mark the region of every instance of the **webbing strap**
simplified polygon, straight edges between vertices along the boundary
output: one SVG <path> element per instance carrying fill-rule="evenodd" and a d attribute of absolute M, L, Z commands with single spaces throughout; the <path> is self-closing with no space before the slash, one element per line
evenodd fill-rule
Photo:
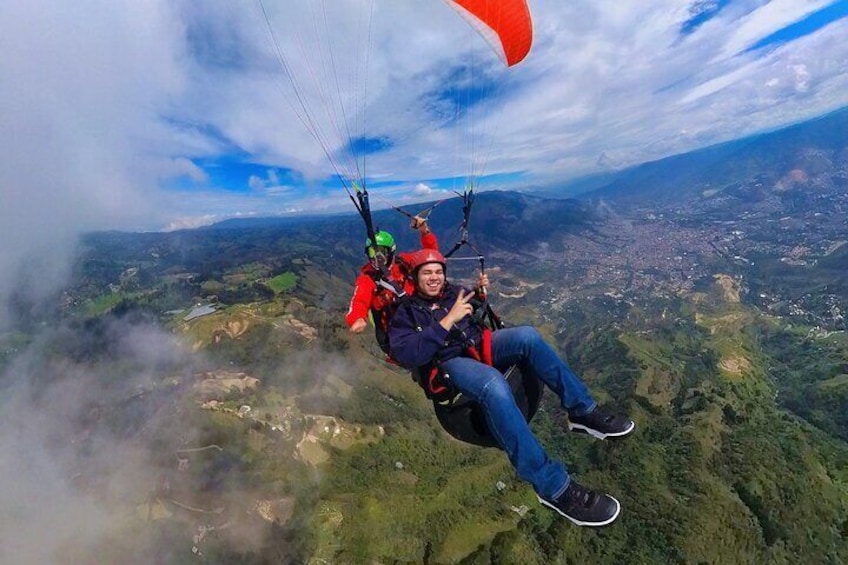
<path fill-rule="evenodd" d="M 431 369 L 427 378 L 427 386 L 431 395 L 438 395 L 448 391 L 448 387 L 444 384 L 438 383 L 438 378 L 441 372 L 439 366 L 433 366 Z"/>
<path fill-rule="evenodd" d="M 492 345 L 492 331 L 487 328 L 483 328 L 482 344 L 482 362 L 489 366 L 493 366 Z"/>
<path fill-rule="evenodd" d="M 384 279 L 381 277 L 374 280 L 376 285 L 388 290 L 399 298 L 406 296 L 406 294 L 402 287 L 400 288 L 391 282 Z"/>
<path fill-rule="evenodd" d="M 493 362 L 491 341 L 492 331 L 487 328 L 482 328 L 482 339 L 479 350 L 473 346 L 466 348 L 466 353 L 475 360 L 490 366 L 493 366 Z"/>

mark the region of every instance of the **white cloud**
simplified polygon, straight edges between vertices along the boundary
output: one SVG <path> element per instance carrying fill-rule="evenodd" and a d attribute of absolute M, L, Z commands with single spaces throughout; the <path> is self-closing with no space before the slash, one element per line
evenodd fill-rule
<path fill-rule="evenodd" d="M 210 225 L 228 218 L 211 214 L 205 214 L 199 216 L 177 217 L 170 221 L 169 224 L 164 227 L 164 231 L 173 231 L 185 229 L 192 229 Z"/>
<path fill-rule="evenodd" d="M 156 462 L 162 446 L 147 445 L 143 427 L 171 409 L 183 390 L 173 390 L 166 400 L 150 394 L 162 373 L 191 374 L 191 363 L 201 360 L 173 337 L 155 328 L 116 322 L 105 333 L 111 346 L 120 351 L 120 365 L 125 377 L 115 381 L 116 365 L 107 361 L 78 363 L 65 357 L 60 360 L 55 343 L 72 337 L 83 342 L 81 329 L 49 328 L 0 373 L 5 392 L 0 400 L 0 524 L 0 563 L 116 562 L 114 546 L 137 547 L 139 554 L 150 555 L 156 543 L 143 528 L 134 528 L 135 540 L 126 535 L 133 522 L 126 520 L 137 504 L 142 504 L 166 469 Z M 123 422 L 135 424 L 122 429 L 108 415 L 115 405 L 128 402 L 140 391 L 145 391 L 135 408 L 144 403 L 148 421 L 137 420 L 139 411 L 123 414 Z M 195 437 L 196 430 L 183 428 L 182 437 Z M 126 563 L 135 560 L 124 555 Z"/>
<path fill-rule="evenodd" d="M 178 157 L 173 159 L 162 162 L 161 178 L 168 180 L 178 178 L 187 178 L 196 183 L 205 183 L 209 181 L 209 176 L 205 171 L 190 160 L 184 157 Z"/>
<path fill-rule="evenodd" d="M 792 65 L 791 68 L 795 76 L 795 90 L 800 93 L 803 93 L 808 91 L 810 87 L 809 81 L 810 75 L 805 64 Z"/>
<path fill-rule="evenodd" d="M 281 185 L 281 181 L 279 173 L 276 169 L 267 169 L 264 178 L 256 175 L 251 175 L 248 180 L 248 187 L 255 192 L 263 192 L 268 195 L 274 195 L 287 194 L 292 191 L 292 186 Z"/>
<path fill-rule="evenodd" d="M 264 189 L 266 185 L 266 181 L 258 176 L 250 175 L 248 182 L 249 188 L 254 191 L 258 191 Z"/>
<path fill-rule="evenodd" d="M 425 183 L 418 183 L 413 190 L 414 194 L 418 196 L 429 196 L 433 193 L 433 189 Z"/>
<path fill-rule="evenodd" d="M 296 197 L 298 193 L 302 192 L 301 188 L 292 186 L 284 185 L 275 185 L 267 187 L 266 192 L 269 196 L 291 198 Z"/>

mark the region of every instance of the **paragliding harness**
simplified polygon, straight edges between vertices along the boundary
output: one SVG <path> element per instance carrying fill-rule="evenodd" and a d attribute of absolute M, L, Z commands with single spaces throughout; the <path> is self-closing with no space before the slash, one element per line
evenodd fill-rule
<path fill-rule="evenodd" d="M 458 440 L 482 447 L 501 447 L 489 428 L 484 410 L 478 402 L 462 394 L 451 381 L 449 374 L 438 359 L 428 365 L 411 370 L 412 379 L 424 390 L 427 397 L 432 400 L 436 417 L 444 430 Z M 510 387 L 516 404 L 527 422 L 535 415 L 541 400 L 543 389 L 540 380 L 522 373 L 518 365 L 512 365 L 502 372 L 504 379 Z M 482 338 L 479 346 L 465 348 L 464 355 L 493 367 L 492 348 L 492 334 L 505 326 L 484 299 L 475 303 L 475 298 L 470 302 L 476 306 L 473 316 L 482 329 Z M 413 305 L 409 298 L 401 302 L 401 308 L 424 308 L 420 305 Z M 415 327 L 416 331 L 423 331 L 422 327 Z"/>
<path fill-rule="evenodd" d="M 484 289 L 480 289 L 471 303 L 474 308 L 473 320 L 482 330 L 482 339 L 478 347 L 467 347 L 464 354 L 476 360 L 492 367 L 491 339 L 493 331 L 504 327 L 503 323 L 489 303 Z M 449 405 L 458 397 L 459 393 L 449 381 L 449 376 L 442 370 L 438 360 L 429 366 L 413 370 L 413 379 L 424 389 L 426 396 L 438 404 Z M 468 246 L 477 256 L 463 259 L 477 259 L 480 263 L 480 270 L 482 274 L 485 268 L 484 257 L 468 239 L 471 209 L 474 201 L 473 187 L 469 187 L 461 194 L 455 193 L 463 199 L 463 220 L 459 230 L 460 238 L 444 256 L 447 260 L 462 247 Z M 423 328 L 416 328 L 418 332 Z"/>
<path fill-rule="evenodd" d="M 407 296 L 402 286 L 392 281 L 385 270 L 372 269 L 369 274 L 377 287 L 377 294 L 372 300 L 371 315 L 375 330 L 375 337 L 378 345 L 385 355 L 385 361 L 394 365 L 400 365 L 391 355 L 388 333 L 389 324 L 402 299 Z M 370 224 L 370 210 L 368 206 L 368 197 L 366 191 L 356 192 L 360 203 L 354 202 L 364 219 L 367 228 Z M 418 217 L 426 220 L 429 216 L 430 212 L 445 200 L 440 200 L 428 208 L 414 215 L 397 206 L 390 206 L 395 210 L 412 220 Z M 406 276 L 410 276 L 409 268 L 400 257 L 394 258 Z M 365 219 L 362 210 L 369 210 L 369 219 Z"/>
<path fill-rule="evenodd" d="M 397 307 L 398 301 L 406 296 L 403 286 L 392 281 L 389 272 L 389 266 L 385 264 L 376 264 L 372 262 L 372 267 L 367 273 L 373 280 L 377 288 L 376 298 L 372 300 L 370 311 L 375 330 L 375 338 L 380 348 L 386 356 L 386 360 L 391 362 L 388 334 L 388 324 Z M 376 233 L 371 216 L 370 203 L 367 189 L 353 182 L 356 198 L 345 185 L 345 189 L 365 224 L 369 241 L 376 244 Z"/>
<path fill-rule="evenodd" d="M 468 257 L 463 259 L 479 260 L 481 273 L 485 272 L 485 258 L 475 246 L 468 239 L 469 231 L 471 210 L 475 197 L 472 187 L 466 189 L 462 194 L 454 192 L 463 199 L 463 220 L 460 226 L 460 237 L 451 250 L 444 254 L 446 259 L 450 259 L 452 255 L 464 246 L 468 246 L 476 255 L 476 257 Z"/>
<path fill-rule="evenodd" d="M 490 432 L 481 406 L 475 401 L 461 394 L 451 381 L 449 376 L 437 361 L 430 366 L 411 370 L 412 379 L 421 386 L 427 397 L 433 401 L 435 414 L 440 424 L 447 433 L 461 441 L 484 447 L 499 447 L 498 442 Z M 377 341 L 386 356 L 386 362 L 399 365 L 391 356 L 387 330 L 389 322 L 399 307 L 414 308 L 412 297 L 407 297 L 402 287 L 394 283 L 389 276 L 388 269 L 374 269 L 373 277 L 386 304 L 378 310 L 371 308 Z M 481 293 L 482 298 L 471 301 L 475 308 L 473 316 L 484 332 L 479 347 L 466 348 L 465 353 L 470 357 L 492 366 L 491 340 L 493 332 L 506 326 L 491 307 L 485 294 Z M 510 386 L 517 406 L 529 423 L 538 408 L 543 390 L 540 382 L 534 378 L 525 378 L 516 364 L 503 371 L 504 378 Z M 480 263 L 481 273 L 484 268 L 484 257 L 468 239 L 470 212 L 474 200 L 473 187 L 458 195 L 463 198 L 463 222 L 460 229 L 460 239 L 445 256 L 446 260 L 464 246 L 468 246 L 477 256 L 464 259 L 477 259 Z M 348 189 L 348 194 L 366 225 L 371 242 L 376 241 L 371 217 L 367 191 L 354 184 L 356 199 Z M 414 217 L 405 211 L 394 208 L 410 217 Z M 442 202 L 437 202 L 427 212 Z"/>
<path fill-rule="evenodd" d="M 388 333 L 389 322 L 397 309 L 399 301 L 406 296 L 405 291 L 397 285 L 377 274 L 372 276 L 378 288 L 376 297 L 372 299 L 372 304 L 370 311 L 375 330 L 375 337 L 378 345 L 385 355 L 388 362 L 395 363 L 391 357 Z"/>
<path fill-rule="evenodd" d="M 411 374 L 413 380 L 422 387 L 426 396 L 437 404 L 449 407 L 459 398 L 460 394 L 450 381 L 449 375 L 445 372 L 439 358 L 427 365 L 412 369 Z M 503 327 L 502 321 L 496 316 L 485 298 L 481 299 L 475 297 L 470 303 L 474 306 L 473 320 L 482 330 L 481 341 L 477 344 L 473 344 L 466 347 L 462 352 L 467 356 L 486 365 L 493 366 L 491 342 L 493 331 Z M 431 312 L 408 300 L 401 302 L 405 308 L 417 307 L 423 311 Z M 416 326 L 415 330 L 419 332 L 424 331 L 422 327 Z"/>
<path fill-rule="evenodd" d="M 412 371 L 412 378 L 421 386 L 428 398 L 433 401 L 435 413 L 440 424 L 451 436 L 462 441 L 483 447 L 500 447 L 488 427 L 485 415 L 479 403 L 463 395 L 450 380 L 450 376 L 437 360 L 429 365 Z M 465 355 L 493 367 L 492 346 L 492 334 L 506 326 L 491 306 L 484 292 L 470 301 L 474 308 L 473 318 L 483 331 L 480 347 L 470 347 L 465 350 Z M 511 388 L 516 404 L 528 423 L 532 418 L 540 405 L 543 388 L 538 379 L 523 375 L 516 364 L 503 371 L 504 378 Z M 462 195 L 464 219 L 460 229 L 460 239 L 445 256 L 446 260 L 462 247 L 467 246 L 477 255 L 476 259 L 480 262 L 481 273 L 484 272 L 484 256 L 468 241 L 468 230 L 471 208 L 474 198 L 473 189 L 467 189 Z M 409 298 L 401 302 L 407 309 L 412 307 Z M 423 332 L 423 327 L 415 330 Z"/>

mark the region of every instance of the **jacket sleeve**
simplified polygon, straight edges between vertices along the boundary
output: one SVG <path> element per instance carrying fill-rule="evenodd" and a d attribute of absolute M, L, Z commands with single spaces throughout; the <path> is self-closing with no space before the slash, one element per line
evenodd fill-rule
<path fill-rule="evenodd" d="M 345 317 L 346 324 L 350 327 L 357 319 L 367 319 L 372 299 L 376 286 L 372 278 L 362 272 L 356 279 L 354 292 L 349 305 L 349 308 Z"/>
<path fill-rule="evenodd" d="M 436 320 L 430 320 L 429 325 L 418 331 L 416 321 L 410 313 L 410 308 L 400 307 L 393 318 L 389 330 L 389 341 L 393 358 L 406 368 L 413 368 L 423 366 L 432 361 L 444 343 L 448 333 Z"/>
<path fill-rule="evenodd" d="M 438 241 L 434 233 L 431 230 L 430 232 L 421 234 L 421 239 L 420 243 L 422 248 L 426 249 L 439 250 Z"/>

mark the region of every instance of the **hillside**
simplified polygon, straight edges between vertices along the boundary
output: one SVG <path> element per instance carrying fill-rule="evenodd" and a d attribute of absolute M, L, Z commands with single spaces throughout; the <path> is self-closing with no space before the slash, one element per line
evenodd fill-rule
<path fill-rule="evenodd" d="M 775 131 L 761 134 L 644 164 L 616 173 L 611 181 L 598 180 L 593 184 L 600 184 L 589 195 L 633 204 L 649 202 L 662 205 L 685 202 L 693 198 L 713 196 L 718 193 L 737 191 L 745 185 L 769 189 L 777 185 L 777 189 L 789 190 L 799 181 L 828 178 L 844 189 L 848 184 L 848 146 L 844 133 L 848 128 L 848 109 L 841 109 L 825 116 Z"/>
<path fill-rule="evenodd" d="M 499 451 L 464 445 L 443 433 L 422 393 L 403 371 L 384 362 L 370 335 L 352 336 L 341 321 L 362 256 L 363 229 L 354 215 L 238 222 L 167 234 L 98 233 L 87 236 L 73 279 L 49 313 L 38 319 L 19 304 L 20 328 L 0 337 L 6 424 L 39 431 L 62 491 L 51 493 L 53 514 L 93 507 L 107 518 L 59 544 L 65 562 L 147 563 L 153 562 L 520 563 L 840 563 L 848 561 L 848 377 L 846 225 L 848 202 L 835 145 L 822 166 L 791 159 L 823 140 L 799 129 L 785 135 L 780 164 L 762 160 L 775 140 L 745 142 L 726 154 L 727 169 L 697 176 L 693 161 L 706 162 L 703 154 L 650 165 L 626 182 L 654 187 L 620 197 L 611 189 L 599 200 L 562 200 L 499 192 L 479 194 L 469 235 L 486 255 L 495 307 L 511 324 L 534 324 L 585 379 L 598 399 L 632 415 L 638 431 L 626 440 L 601 442 L 568 433 L 564 415 L 549 392 L 532 425 L 546 447 L 585 484 L 605 489 L 621 500 L 624 514 L 613 526 L 597 530 L 577 528 L 539 505 Z M 433 227 L 445 248 L 456 242 L 461 206 L 456 198 L 433 210 Z M 376 223 L 396 233 L 403 249 L 417 243 L 404 215 L 384 210 Z M 785 167 L 803 167 L 790 186 L 755 180 L 785 177 Z M 449 264 L 451 277 L 474 276 L 475 262 Z M 20 479 L 38 485 L 44 478 L 25 463 Z M 685 184 L 673 194 L 657 180 L 664 176 Z M 39 524 L 45 513 L 24 507 L 17 511 Z"/>

